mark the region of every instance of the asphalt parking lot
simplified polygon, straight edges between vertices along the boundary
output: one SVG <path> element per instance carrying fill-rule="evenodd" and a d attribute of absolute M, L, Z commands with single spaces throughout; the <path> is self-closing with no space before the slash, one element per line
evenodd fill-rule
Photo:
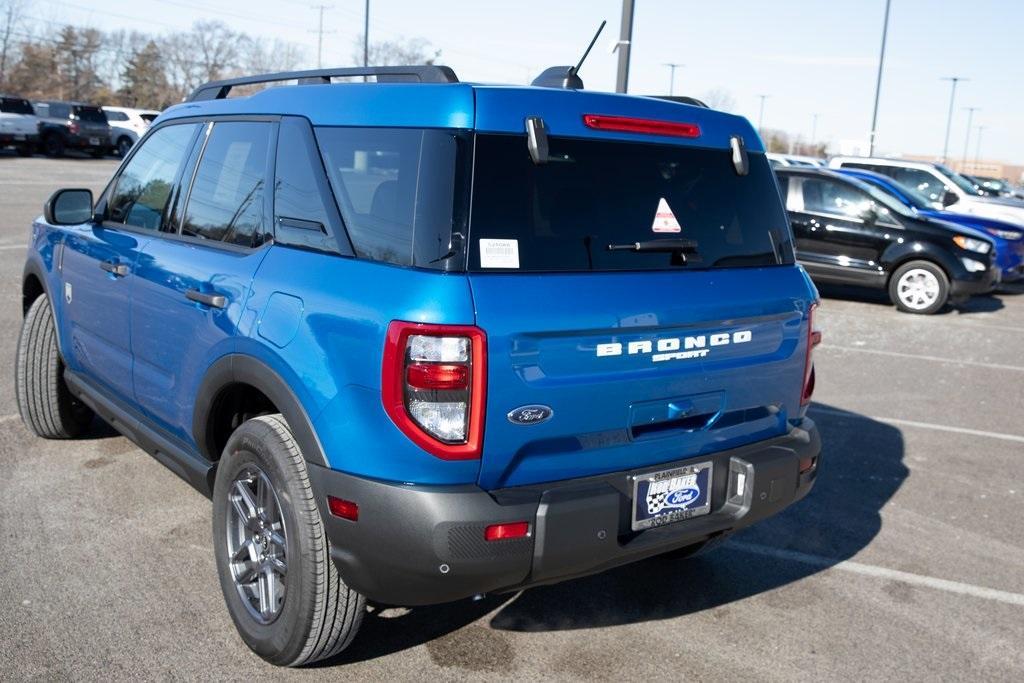
<path fill-rule="evenodd" d="M 821 428 L 825 451 L 819 483 L 806 501 L 734 538 L 713 553 L 688 561 L 653 560 L 564 584 L 433 608 L 374 610 L 351 648 L 337 659 L 312 669 L 280 672 L 245 649 L 224 609 L 211 552 L 211 504 L 173 474 L 111 430 L 97 425 L 87 440 L 51 443 L 34 438 L 20 423 L 14 398 L 13 365 L 20 320 L 20 278 L 30 223 L 51 191 L 63 185 L 103 189 L 116 161 L 0 157 L 0 587 L 0 679 L 128 678 L 243 679 L 267 676 L 300 679 L 515 679 L 888 680 L 1024 680 L 1024 287 L 1008 287 L 932 318 L 900 314 L 879 298 L 845 290 L 826 290 L 819 318 L 826 340 L 816 355 L 818 383 L 812 414 Z"/>

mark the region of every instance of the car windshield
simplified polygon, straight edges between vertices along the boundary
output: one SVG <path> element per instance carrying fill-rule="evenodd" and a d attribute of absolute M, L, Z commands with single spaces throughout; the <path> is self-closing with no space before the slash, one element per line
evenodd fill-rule
<path fill-rule="evenodd" d="M 941 174 L 953 182 L 958 188 L 971 195 L 978 195 L 979 191 L 976 185 L 951 169 L 941 164 L 936 164 L 935 167 Z"/>
<path fill-rule="evenodd" d="M 0 98 L 0 112 L 12 114 L 32 115 L 34 112 L 30 103 L 26 100 L 18 98 Z"/>
<path fill-rule="evenodd" d="M 792 262 L 789 227 L 769 163 L 763 154 L 749 154 L 749 175 L 737 175 L 729 150 L 585 139 L 549 138 L 550 156 L 546 164 L 533 164 L 524 136 L 482 134 L 477 136 L 468 259 L 470 271 L 501 269 L 521 272 L 659 270 L 684 266 L 689 269 L 768 266 Z"/>

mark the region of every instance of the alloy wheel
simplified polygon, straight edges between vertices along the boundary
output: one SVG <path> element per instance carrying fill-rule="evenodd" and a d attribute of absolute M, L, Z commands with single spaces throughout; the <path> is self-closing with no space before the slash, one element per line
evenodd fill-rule
<path fill-rule="evenodd" d="M 907 307 L 914 310 L 923 310 L 934 304 L 938 297 L 941 289 L 940 284 L 935 275 L 927 270 L 919 268 L 913 268 L 902 275 L 897 284 L 897 295 L 902 303 Z"/>

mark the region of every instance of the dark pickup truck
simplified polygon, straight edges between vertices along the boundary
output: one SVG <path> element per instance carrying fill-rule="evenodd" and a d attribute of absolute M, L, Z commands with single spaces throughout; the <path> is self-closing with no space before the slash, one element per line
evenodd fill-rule
<path fill-rule="evenodd" d="M 56 157 L 63 156 L 66 150 L 73 149 L 88 153 L 97 158 L 102 157 L 112 152 L 112 146 L 110 140 L 110 127 L 105 114 L 100 107 L 74 102 L 44 101 L 35 103 L 35 109 L 40 121 L 39 131 L 40 149 L 46 156 Z"/>

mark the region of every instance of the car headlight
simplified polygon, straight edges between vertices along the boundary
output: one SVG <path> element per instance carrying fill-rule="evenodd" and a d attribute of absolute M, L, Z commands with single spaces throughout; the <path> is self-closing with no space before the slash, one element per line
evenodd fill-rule
<path fill-rule="evenodd" d="M 953 240 L 958 246 L 965 250 L 985 254 L 989 252 L 992 246 L 989 242 L 961 235 L 955 235 Z"/>
<path fill-rule="evenodd" d="M 1017 240 L 1024 237 L 1024 233 L 1015 231 L 990 228 L 986 231 L 995 236 L 1005 240 Z"/>

